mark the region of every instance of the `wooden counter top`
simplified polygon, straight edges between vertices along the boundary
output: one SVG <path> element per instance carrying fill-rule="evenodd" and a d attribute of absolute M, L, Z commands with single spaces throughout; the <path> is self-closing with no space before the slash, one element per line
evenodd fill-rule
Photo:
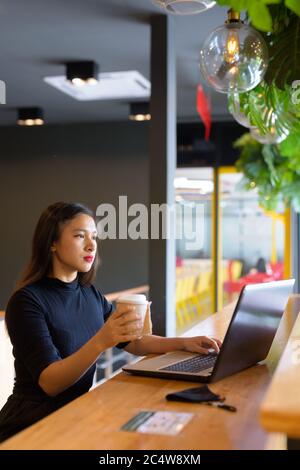
<path fill-rule="evenodd" d="M 237 413 L 231 413 L 201 404 L 194 404 L 165 401 L 165 394 L 200 385 L 197 383 L 132 376 L 123 372 L 108 381 L 3 443 L 0 449 L 160 449 L 264 449 L 268 444 L 269 436 L 259 423 L 259 408 L 263 397 L 270 383 L 272 370 L 285 344 L 293 324 L 294 298 L 292 298 L 284 315 L 282 323 L 265 364 L 255 366 L 235 375 L 226 378 L 210 386 L 213 391 L 226 396 L 226 402 L 237 407 Z M 121 426 L 141 410 L 168 410 L 193 413 L 194 417 L 177 436 L 168 436 L 144 434 L 133 432 L 120 431 Z M 225 333 L 233 311 L 234 306 L 230 305 L 221 312 L 210 317 L 191 329 L 186 335 L 205 334 L 223 337 Z"/>
<path fill-rule="evenodd" d="M 269 389 L 263 401 L 261 409 L 261 423 L 266 430 L 285 433 L 288 437 L 295 438 L 300 438 L 300 339 L 300 315 L 298 315 L 287 344 L 273 378 Z M 300 300 L 298 303 L 298 312 L 300 309 Z"/>

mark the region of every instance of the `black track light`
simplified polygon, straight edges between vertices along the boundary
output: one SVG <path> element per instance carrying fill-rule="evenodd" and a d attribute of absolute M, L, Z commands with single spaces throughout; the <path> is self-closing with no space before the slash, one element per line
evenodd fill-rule
<path fill-rule="evenodd" d="M 89 84 L 89 85 L 98 84 L 99 67 L 97 63 L 93 61 L 75 61 L 73 62 L 66 62 L 66 77 L 73 85 L 78 86 Z"/>
<path fill-rule="evenodd" d="M 134 102 L 130 103 L 130 110 L 129 119 L 135 121 L 144 121 L 149 120 L 151 119 L 150 108 L 149 102 Z"/>
<path fill-rule="evenodd" d="M 18 111 L 18 119 L 17 121 L 18 125 L 28 126 L 43 125 L 44 123 L 44 119 L 43 112 L 42 108 L 36 107 L 25 107 L 23 108 L 19 108 Z"/>

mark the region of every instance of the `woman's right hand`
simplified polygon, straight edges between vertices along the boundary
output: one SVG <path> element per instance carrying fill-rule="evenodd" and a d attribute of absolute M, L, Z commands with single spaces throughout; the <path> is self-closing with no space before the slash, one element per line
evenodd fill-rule
<path fill-rule="evenodd" d="M 138 339 L 141 329 L 141 320 L 139 315 L 135 313 L 133 309 L 118 306 L 116 310 L 110 315 L 108 319 L 101 328 L 97 334 L 99 340 L 105 349 L 111 348 L 119 343 L 125 342 L 129 342 Z"/>

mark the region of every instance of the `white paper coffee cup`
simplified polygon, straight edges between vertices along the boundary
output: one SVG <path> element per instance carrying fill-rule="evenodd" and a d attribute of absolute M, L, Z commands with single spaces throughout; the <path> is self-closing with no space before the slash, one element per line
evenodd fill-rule
<path fill-rule="evenodd" d="M 139 294 L 133 294 L 129 295 L 120 296 L 116 301 L 117 306 L 122 306 L 122 308 L 129 308 L 135 311 L 140 317 L 141 328 L 137 333 L 138 337 L 141 337 L 143 334 L 144 323 L 147 310 L 148 302 L 145 295 Z"/>

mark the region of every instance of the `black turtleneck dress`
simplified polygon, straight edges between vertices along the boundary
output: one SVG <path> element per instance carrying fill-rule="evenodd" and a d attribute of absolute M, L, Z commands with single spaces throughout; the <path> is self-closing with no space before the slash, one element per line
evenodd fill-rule
<path fill-rule="evenodd" d="M 73 385 L 55 397 L 48 396 L 38 385 L 39 376 L 44 369 L 52 363 L 68 357 L 82 347 L 102 326 L 112 312 L 112 306 L 105 298 L 93 285 L 82 286 L 78 280 L 69 283 L 53 278 L 47 277 L 16 291 L 10 299 L 6 309 L 6 322 L 8 331 L 13 347 L 13 354 L 15 358 L 15 383 L 13 392 L 0 412 L 0 442 L 35 422 L 74 399 L 88 391 L 92 384 L 95 368 L 95 364 L 89 368 L 83 376 Z M 117 345 L 122 348 L 128 343 Z"/>

